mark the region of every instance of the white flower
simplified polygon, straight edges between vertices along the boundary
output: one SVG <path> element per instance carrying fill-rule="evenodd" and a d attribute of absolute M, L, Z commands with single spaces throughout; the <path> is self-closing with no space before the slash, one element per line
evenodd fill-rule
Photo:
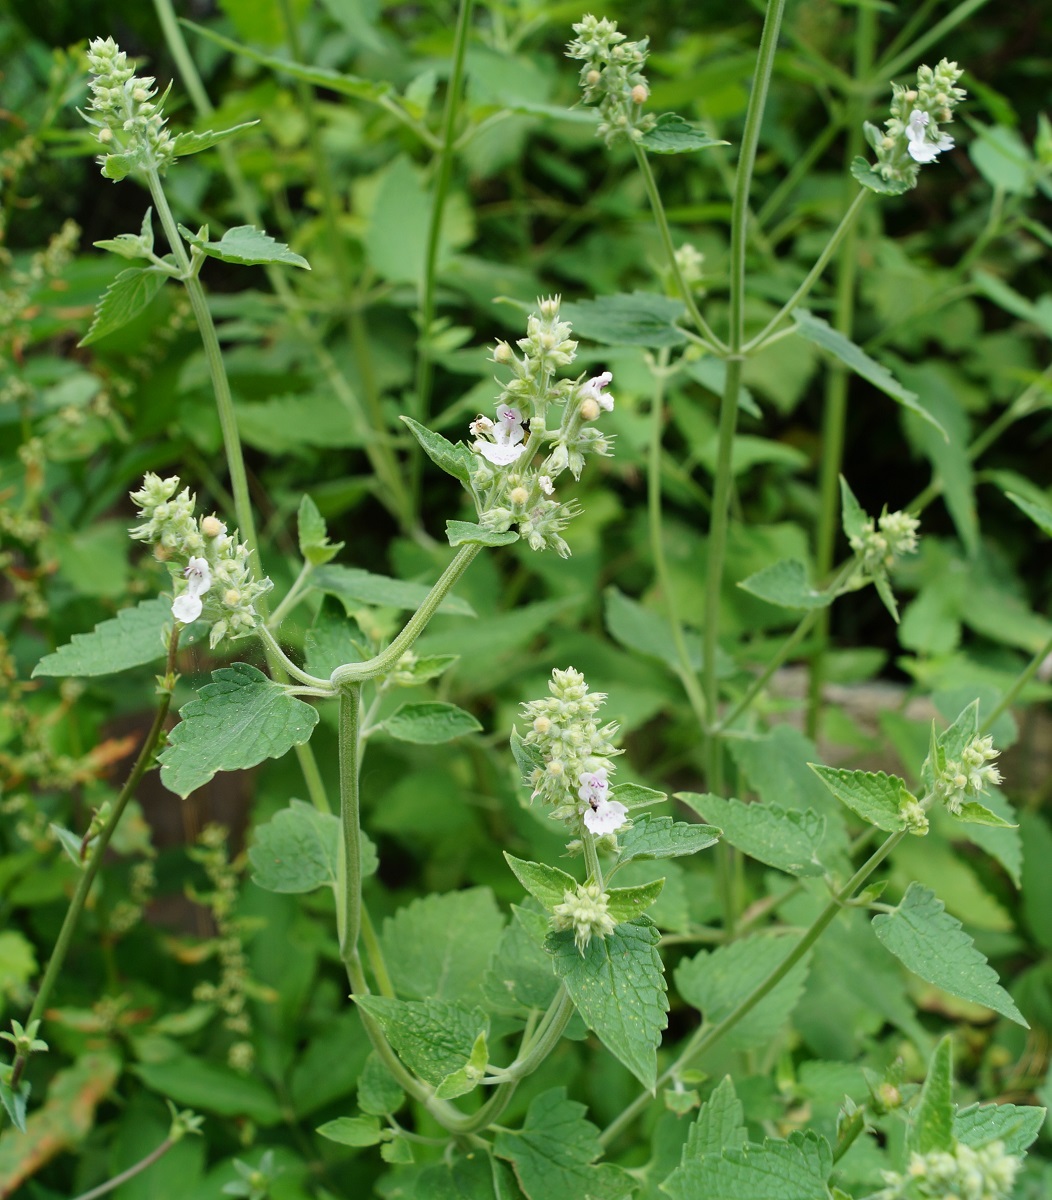
<path fill-rule="evenodd" d="M 606 768 L 600 768 L 593 772 L 583 772 L 578 776 L 581 786 L 578 791 L 578 795 L 588 806 L 584 814 L 584 824 L 589 831 L 597 835 L 612 833 L 623 825 L 627 816 L 628 808 L 619 802 L 609 799 L 609 785 Z"/>
<path fill-rule="evenodd" d="M 540 475 L 538 481 L 541 491 L 547 496 L 551 496 L 554 491 L 553 483 L 550 477 L 546 475 Z"/>
<path fill-rule="evenodd" d="M 470 427 L 472 433 L 491 432 L 495 441 L 491 442 L 481 437 L 474 444 L 473 449 L 489 461 L 499 466 L 505 466 L 517 460 L 525 452 L 523 421 L 522 412 L 510 406 L 502 405 L 498 407 L 498 421 L 494 423 L 483 417 L 476 418 Z"/>
<path fill-rule="evenodd" d="M 212 576 L 208 562 L 204 558 L 192 556 L 183 574 L 187 581 L 187 590 L 175 599 L 172 606 L 173 616 L 182 623 L 188 624 L 194 621 L 201 615 L 203 604 L 200 598 L 212 585 Z"/>
<path fill-rule="evenodd" d="M 913 159 L 920 163 L 934 162 L 940 153 L 953 147 L 955 143 L 950 135 L 940 134 L 936 141 L 927 141 L 927 129 L 930 119 L 928 112 L 914 108 L 905 127 L 905 131 L 908 141 L 908 152 Z"/>
<path fill-rule="evenodd" d="M 612 411 L 614 407 L 614 398 L 602 390 L 612 382 L 612 372 L 606 371 L 588 380 L 582 386 L 579 394 L 581 399 L 593 398 L 603 411 Z"/>

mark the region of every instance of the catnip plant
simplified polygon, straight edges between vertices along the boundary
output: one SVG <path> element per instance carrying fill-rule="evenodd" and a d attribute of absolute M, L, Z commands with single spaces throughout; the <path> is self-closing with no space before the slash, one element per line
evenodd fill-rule
<path fill-rule="evenodd" d="M 663 620 L 657 627 L 625 604 L 640 652 L 658 651 L 673 672 L 703 751 L 698 789 L 667 793 L 620 777 L 620 725 L 602 714 L 607 700 L 571 662 L 551 670 L 547 695 L 519 700 L 516 727 L 495 729 L 521 786 L 520 818 L 549 853 L 529 858 L 492 846 L 523 892 L 509 916 L 478 891 L 437 893 L 398 908 L 379 931 L 369 910 L 368 883 L 385 864 L 369 833 L 369 743 L 380 735 L 420 747 L 479 732 L 476 716 L 442 699 L 395 701 L 399 689 L 441 684 L 456 656 L 428 652 L 424 638 L 481 552 L 515 545 L 568 559 L 583 506 L 572 492 L 592 460 L 614 457 L 615 370 L 573 372 L 580 348 L 559 294 L 538 298 L 519 340 L 495 339 L 493 403 L 450 440 L 426 420 L 431 367 L 421 368 L 397 460 L 373 446 L 369 459 L 382 480 L 422 456 L 460 484 L 475 519 L 445 521 L 452 557 L 429 590 L 356 569 L 367 607 L 410 612 L 402 627 L 319 610 L 304 645 L 285 636 L 325 571 L 348 566 L 309 494 L 298 506 L 296 576 L 284 590 L 263 561 L 231 388 L 202 275 L 207 262 L 310 269 L 306 259 L 250 223 L 213 238 L 177 223 L 163 180 L 183 157 L 223 144 L 249 127 L 172 135 L 154 78 L 140 75 L 111 38 L 90 43 L 87 111 L 107 181 L 140 180 L 152 199 L 139 231 L 95 244 L 131 262 L 99 303 L 86 345 L 123 326 L 168 284 L 184 287 L 201 339 L 226 453 L 231 509 L 201 512 L 186 477 L 148 472 L 130 496 L 138 514 L 129 537 L 152 548 L 158 592 L 41 659 L 36 677 L 89 676 L 164 661 L 153 723 L 123 788 L 84 834 L 57 830 L 80 875 L 28 1016 L 5 1035 L 15 1054 L 0 1083 L 7 1119 L 24 1134 L 32 1107 L 27 1064 L 49 1050 L 45 1018 L 108 846 L 142 778 L 156 763 L 163 786 L 183 799 L 218 775 L 296 754 L 306 794 L 255 826 L 248 852 L 253 887 L 278 895 L 322 893 L 346 992 L 368 1041 L 353 1109 L 316 1127 L 322 1140 L 378 1156 L 390 1169 L 383 1195 L 542 1200 L 668 1195 L 675 1200 L 836 1200 L 1009 1199 L 1045 1112 L 1036 1105 L 956 1108 L 952 1045 L 911 1024 L 913 1083 L 898 1057 L 865 1074 L 865 1095 L 839 1097 L 831 1131 L 756 1119 L 745 1058 L 770 1039 L 799 997 L 819 943 L 832 928 L 867 921 L 877 942 L 919 979 L 1026 1028 L 1028 1022 L 975 943 L 923 879 L 910 879 L 889 905 L 883 872 L 910 839 L 1013 829 L 992 729 L 1037 669 L 1037 659 L 996 702 L 970 696 L 909 764 L 917 785 L 898 775 L 809 762 L 813 806 L 737 800 L 741 748 L 768 737 L 769 685 L 829 612 L 871 584 L 892 621 L 900 620 L 892 578 L 920 549 L 920 504 L 868 514 L 833 458 L 837 516 L 850 554 L 812 579 L 802 560 L 786 556 L 734 582 L 743 593 L 797 619 L 757 664 L 725 666 L 733 640 L 722 623 L 734 489 L 734 452 L 748 360 L 789 337 L 822 351 L 948 439 L 939 419 L 843 329 L 806 308 L 871 194 L 892 198 L 918 186 L 955 143 L 946 130 L 965 94 L 955 62 L 919 67 L 915 87 L 894 84 L 890 118 L 861 128 L 877 162 L 855 158 L 849 172 L 859 187 L 811 268 L 777 309 L 758 319 L 748 303 L 751 186 L 785 2 L 770 0 L 733 177 L 725 307 L 704 304 L 703 259 L 688 242 L 677 247 L 651 160 L 727 145 L 677 114 L 649 112 L 648 39 L 631 41 L 608 18 L 583 17 L 567 49 L 606 147 L 628 146 L 652 210 L 670 293 L 593 299 L 588 336 L 606 345 L 646 345 L 650 387 L 647 526 Z M 704 608 L 688 618 L 680 611 L 666 553 L 662 463 L 665 392 L 699 364 L 715 365 L 720 395 L 706 534 Z M 222 986 L 196 993 L 206 1005 L 228 998 L 229 1065 L 246 1075 L 256 1066 L 244 1009 L 248 975 L 231 909 L 234 880 L 214 829 L 196 854 L 214 884 L 215 917 L 228 949 Z M 660 904 L 673 868 L 713 858 L 718 922 L 689 957 L 662 922 Z M 632 1081 L 620 1107 L 600 1129 L 558 1077 L 583 1036 Z M 217 666 L 168 732 L 181 647 L 201 640 L 216 654 L 258 658 Z M 335 710 L 338 804 L 332 804 L 311 743 L 327 710 Z M 256 1168 L 238 1160 L 227 1194 L 269 1196 L 278 1172 L 270 1147 Z M 744 856 L 779 874 L 779 886 L 747 910 L 741 893 Z M 200 1116 L 171 1104 L 172 1130 L 138 1172 L 202 1126 Z M 671 1007 L 701 1012 L 678 1042 L 667 1041 Z M 434 327 L 433 270 L 428 270 L 419 307 L 426 337 Z M 155 250 L 154 214 L 169 248 Z M 653 1135 L 649 1160 L 634 1150 Z"/>

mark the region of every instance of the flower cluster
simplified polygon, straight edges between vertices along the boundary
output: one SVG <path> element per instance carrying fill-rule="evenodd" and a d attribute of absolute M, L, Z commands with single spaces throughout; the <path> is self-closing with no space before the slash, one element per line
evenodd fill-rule
<path fill-rule="evenodd" d="M 887 181 L 904 183 L 909 188 L 916 186 L 920 165 L 936 161 L 939 154 L 954 147 L 953 139 L 940 128 L 953 121 L 953 110 L 966 94 L 965 90 L 954 85 L 963 73 L 956 63 L 944 59 L 933 69 L 925 65 L 919 68 L 915 88 L 906 88 L 894 82 L 890 117 L 885 123 L 884 131 L 869 123 L 865 124 L 865 133 L 877 156 L 876 171 Z"/>
<path fill-rule="evenodd" d="M 637 141 L 655 124 L 656 117 L 642 114 L 642 106 L 649 97 L 649 89 L 643 71 L 646 63 L 649 38 L 630 43 L 617 29 L 616 22 L 588 14 L 572 28 L 577 36 L 567 47 L 567 57 L 583 61 L 580 77 L 584 102 L 598 104 L 601 119 L 597 132 L 609 145 L 624 137 Z"/>
<path fill-rule="evenodd" d="M 563 901 L 552 909 L 552 928 L 557 932 L 573 929 L 575 942 L 582 956 L 593 935 L 602 939 L 613 933 L 617 923 L 608 911 L 609 895 L 594 883 L 577 886 L 575 891 L 565 891 Z"/>
<path fill-rule="evenodd" d="M 959 815 L 964 803 L 977 799 L 985 793 L 988 787 L 996 787 L 1003 781 L 1000 772 L 992 763 L 1001 753 L 993 747 L 993 737 L 976 735 L 964 746 L 959 759 L 947 760 L 941 770 L 936 773 L 932 791 L 952 815 Z"/>
<path fill-rule="evenodd" d="M 177 494 L 179 477 L 163 478 L 148 472 L 141 489 L 131 494 L 143 523 L 129 530 L 134 539 L 156 544 L 159 556 L 171 562 L 176 593 L 172 608 L 175 618 L 186 625 L 202 617 L 212 622 L 210 644 L 213 648 L 224 636 L 243 636 L 257 625 L 255 602 L 273 586 L 269 578 L 253 579 L 249 547 L 227 533 L 226 525 L 214 515 L 195 519 L 195 499 L 187 487 Z"/>
<path fill-rule="evenodd" d="M 550 696 L 522 704 L 522 715 L 530 726 L 520 742 L 529 749 L 536 764 L 526 780 L 533 789 L 531 800 L 537 797 L 554 808 L 552 818 L 564 821 L 579 835 L 582 826 L 595 836 L 610 835 L 625 825 L 628 809 L 610 796 L 609 776 L 614 770 L 612 758 L 623 752 L 613 744 L 618 728 L 614 722 L 600 727 L 596 717 L 606 697 L 604 693 L 590 693 L 582 674 L 571 668 L 553 671 L 549 686 Z"/>
<path fill-rule="evenodd" d="M 913 1152 L 906 1173 L 884 1171 L 883 1176 L 888 1186 L 877 1193 L 875 1200 L 948 1200 L 951 1196 L 959 1200 L 1008 1200 L 1021 1165 L 1019 1158 L 1006 1152 L 1002 1141 L 994 1141 L 978 1149 L 959 1143 L 952 1153 L 944 1151 L 931 1151 L 923 1155 Z"/>
<path fill-rule="evenodd" d="M 498 341 L 492 359 L 512 369 L 514 377 L 504 387 L 496 408 L 496 420 L 481 414 L 469 424 L 477 463 L 469 478 L 481 525 L 501 533 L 515 526 L 533 550 L 553 549 L 564 558 L 571 552 L 560 533 L 581 508 L 573 501 L 563 503 L 554 497 L 555 479 L 566 470 L 579 479 L 587 454 L 609 455 L 612 438 L 597 427 L 598 417 L 614 408 L 614 398 L 605 390 L 613 378 L 608 371 L 589 379 L 556 380 L 555 371 L 574 362 L 578 343 L 570 338 L 571 326 L 559 317 L 560 297 L 538 300 L 538 311 L 529 317 L 526 337 L 517 341 L 521 356 L 506 342 Z M 564 406 L 558 428 L 548 431 L 548 415 L 553 403 Z M 538 450 L 548 451 L 538 467 L 532 465 Z"/>
<path fill-rule="evenodd" d="M 162 109 L 165 97 L 155 104 L 156 90 L 154 77 L 137 77 L 126 56 L 111 38 L 93 40 L 89 45 L 87 57 L 92 76 L 89 85 L 91 94 L 84 119 L 98 130 L 98 139 L 105 152 L 99 160 L 104 177 L 119 181 L 135 169 L 155 169 L 162 175 L 175 157 L 174 142 L 166 129 Z"/>
<path fill-rule="evenodd" d="M 863 572 L 868 575 L 882 574 L 891 567 L 896 559 L 906 554 L 915 552 L 918 544 L 917 531 L 919 527 L 919 520 L 902 511 L 888 513 L 886 507 L 876 522 L 871 519 L 863 530 L 849 539 L 852 550 L 858 555 Z"/>

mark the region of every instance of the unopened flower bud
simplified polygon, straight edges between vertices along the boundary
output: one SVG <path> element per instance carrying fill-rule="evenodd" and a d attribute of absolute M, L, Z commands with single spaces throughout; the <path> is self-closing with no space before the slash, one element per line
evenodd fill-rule
<path fill-rule="evenodd" d="M 201 521 L 201 532 L 207 537 L 214 538 L 225 532 L 225 525 L 214 515 L 205 516 Z"/>
<path fill-rule="evenodd" d="M 236 589 L 231 588 L 226 590 L 223 595 L 223 603 L 229 607 L 234 607 L 241 601 L 241 593 Z"/>
<path fill-rule="evenodd" d="M 98 140 L 102 143 L 106 144 L 112 141 L 113 133 L 111 129 L 107 127 L 101 128 L 98 133 Z"/>
<path fill-rule="evenodd" d="M 597 419 L 601 410 L 598 401 L 592 398 L 587 398 L 581 403 L 580 410 L 581 417 L 585 421 L 593 421 Z"/>
<path fill-rule="evenodd" d="M 510 490 L 508 497 L 512 504 L 516 506 L 522 506 L 528 501 L 529 495 L 528 490 L 520 485 Z"/>
<path fill-rule="evenodd" d="M 637 104 L 641 104 L 645 103 L 649 96 L 649 92 L 646 86 L 642 84 L 636 84 L 631 91 L 631 98 Z"/>
<path fill-rule="evenodd" d="M 600 71 L 593 69 L 586 74 L 586 81 L 590 86 L 594 86 L 599 82 L 601 75 Z"/>

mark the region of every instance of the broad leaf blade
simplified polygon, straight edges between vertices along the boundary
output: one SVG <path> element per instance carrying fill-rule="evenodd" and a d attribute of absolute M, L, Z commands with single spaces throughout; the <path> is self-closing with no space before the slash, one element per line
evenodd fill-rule
<path fill-rule="evenodd" d="M 404 1062 L 422 1078 L 436 1086 L 471 1062 L 479 1035 L 488 1032 L 488 1021 L 481 1010 L 431 998 L 421 1001 L 408 1001 L 371 995 L 359 995 L 355 997 L 359 1006 L 380 1024 L 392 1045 Z"/>
<path fill-rule="evenodd" d="M 642 136 L 641 144 L 649 153 L 664 154 L 679 154 L 731 143 L 710 136 L 699 126 L 674 113 L 664 113 L 659 116 L 655 125 Z"/>
<path fill-rule="evenodd" d="M 818 857 L 818 848 L 825 835 L 825 818 L 809 809 L 803 812 L 763 803 L 747 804 L 732 798 L 726 799 L 716 796 L 680 792 L 677 797 L 705 819 L 722 829 L 724 839 L 750 857 L 798 877 L 821 876 L 827 870 Z"/>
<path fill-rule="evenodd" d="M 908 1143 L 910 1150 L 923 1155 L 933 1151 L 952 1152 L 954 1145 L 954 1116 L 952 1066 L 952 1044 L 948 1035 L 939 1042 L 933 1054 L 917 1105 L 911 1115 Z"/>
<path fill-rule="evenodd" d="M 381 724 L 384 730 L 392 737 L 398 740 L 418 744 L 440 744 L 472 732 L 478 732 L 483 728 L 473 715 L 455 705 L 438 702 L 420 702 L 402 705 Z"/>
<path fill-rule="evenodd" d="M 475 456 L 461 443 L 451 443 L 441 435 L 429 429 L 408 416 L 399 417 L 414 436 L 430 459 L 444 471 L 460 481 L 464 486 L 469 486 L 470 477 L 475 465 Z"/>
<path fill-rule="evenodd" d="M 227 230 L 219 241 L 207 240 L 185 229 L 181 230 L 188 241 L 199 250 L 211 257 L 233 264 L 246 265 L 260 265 L 271 264 L 290 265 L 310 270 L 310 266 L 306 259 L 292 251 L 288 246 L 275 240 L 263 231 L 249 225 L 241 225 Z"/>
<path fill-rule="evenodd" d="M 828 607 L 836 597 L 832 594 L 818 591 L 808 583 L 805 564 L 793 559 L 782 559 L 741 581 L 738 586 L 768 603 L 791 609 L 808 610 Z"/>
<path fill-rule="evenodd" d="M 904 780 L 881 772 L 855 771 L 810 763 L 811 768 L 836 798 L 865 820 L 887 832 L 897 832 L 906 826 L 901 814 L 903 805 L 915 799 L 906 787 Z"/>
<path fill-rule="evenodd" d="M 349 614 L 362 605 L 394 608 L 405 611 L 415 611 L 431 591 L 424 585 L 377 574 L 361 569 L 332 564 L 317 568 L 311 577 L 311 584 L 316 589 L 338 597 L 343 603 Z M 452 615 L 475 616 L 475 611 L 467 602 L 453 595 L 447 595 L 436 611 Z"/>
<path fill-rule="evenodd" d="M 497 547 L 511 544 L 519 539 L 519 535 L 515 530 L 499 531 L 488 529 L 476 523 L 453 520 L 446 520 L 446 533 L 450 546 L 455 547 L 466 544 L 478 544 L 485 547 Z"/>
<path fill-rule="evenodd" d="M 141 268 L 129 268 L 119 273 L 98 303 L 91 326 L 79 345 L 86 346 L 119 329 L 139 315 L 150 303 L 169 277 L 164 271 L 152 266 Z"/>
<path fill-rule="evenodd" d="M 184 798 L 219 771 L 247 769 L 268 758 L 279 758 L 294 746 L 306 743 L 319 719 L 317 709 L 296 698 L 249 664 L 237 663 L 212 673 L 213 682 L 200 689 L 200 698 L 185 705 L 181 711 L 182 719 L 169 736 L 169 747 L 159 756 L 162 783 L 171 790 Z"/>
<path fill-rule="evenodd" d="M 688 337 L 673 324 L 684 317 L 683 302 L 655 293 L 634 292 L 630 294 L 617 294 L 562 305 L 562 317 L 573 324 L 576 334 L 604 344 L 656 347 L 669 347 L 683 344 Z"/>
<path fill-rule="evenodd" d="M 89 634 L 74 634 L 71 641 L 40 660 L 32 674 L 34 678 L 38 676 L 91 677 L 106 675 L 155 662 L 166 654 L 166 632 L 172 627 L 171 600 L 165 596 L 142 601 L 134 607 L 122 610 L 113 618 L 100 623 Z"/>
<path fill-rule="evenodd" d="M 340 823 L 336 814 L 323 813 L 303 801 L 293 799 L 288 808 L 281 810 L 268 822 L 257 827 L 253 844 L 247 853 L 253 868 L 253 882 L 266 890 L 279 893 L 306 893 L 322 886 L 336 887 L 338 875 Z M 373 874 L 379 865 L 373 843 L 362 832 L 362 871 L 365 876 Z"/>
<path fill-rule="evenodd" d="M 662 859 L 690 855 L 713 846 L 719 839 L 721 831 L 708 825 L 674 821 L 670 818 L 645 814 L 634 820 L 631 828 L 617 836 L 621 847 L 617 863 L 621 865 L 632 861 L 646 859 Z"/>

